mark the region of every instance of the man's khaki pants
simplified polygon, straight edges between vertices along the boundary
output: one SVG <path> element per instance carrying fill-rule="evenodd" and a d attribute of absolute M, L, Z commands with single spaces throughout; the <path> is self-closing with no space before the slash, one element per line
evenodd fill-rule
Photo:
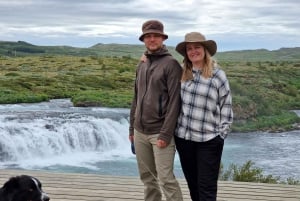
<path fill-rule="evenodd" d="M 141 180 L 144 184 L 144 197 L 145 201 L 161 201 L 162 199 L 161 189 L 163 191 L 167 201 L 183 201 L 182 194 L 179 184 L 176 179 L 173 172 L 175 152 L 175 144 L 173 138 L 170 143 L 167 147 L 163 148 L 158 148 L 156 145 L 158 134 L 150 135 L 146 135 L 139 132 L 135 130 L 134 141 L 137 160 L 140 177 Z"/>

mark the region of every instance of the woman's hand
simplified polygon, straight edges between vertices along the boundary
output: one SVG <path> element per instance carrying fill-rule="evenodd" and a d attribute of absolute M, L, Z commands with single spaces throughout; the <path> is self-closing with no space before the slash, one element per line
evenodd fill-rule
<path fill-rule="evenodd" d="M 143 54 L 140 59 L 141 62 L 146 62 L 147 61 L 147 57 Z"/>

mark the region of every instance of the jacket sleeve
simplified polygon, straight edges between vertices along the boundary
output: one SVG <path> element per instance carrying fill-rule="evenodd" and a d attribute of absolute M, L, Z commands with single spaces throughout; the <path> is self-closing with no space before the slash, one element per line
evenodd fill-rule
<path fill-rule="evenodd" d="M 168 64 L 166 70 L 167 87 L 169 98 L 169 102 L 168 104 L 166 113 L 164 123 L 160 131 L 160 135 L 159 135 L 158 139 L 161 139 L 165 141 L 166 141 L 168 145 L 174 134 L 176 126 L 177 120 L 180 110 L 181 103 L 180 96 L 180 88 L 181 86 L 180 81 L 182 73 L 182 69 L 179 63 L 174 59 L 172 59 Z"/>
<path fill-rule="evenodd" d="M 129 135 L 134 135 L 134 127 L 135 115 L 137 100 L 137 90 L 136 81 L 135 79 L 134 88 L 134 94 L 132 102 L 130 111 L 129 124 Z M 137 72 L 136 73 L 137 75 Z"/>

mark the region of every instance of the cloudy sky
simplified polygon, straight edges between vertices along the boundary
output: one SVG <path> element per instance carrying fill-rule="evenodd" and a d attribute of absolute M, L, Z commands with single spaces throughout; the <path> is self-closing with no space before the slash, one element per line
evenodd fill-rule
<path fill-rule="evenodd" d="M 165 26 L 165 31 L 170 37 L 165 43 L 170 46 L 174 46 L 183 40 L 185 33 L 192 31 L 198 31 L 206 35 L 206 39 L 212 39 L 217 42 L 219 51 L 254 49 L 264 48 L 270 50 L 274 50 L 284 47 L 300 47 L 300 0 L 254 0 L 248 1 L 234 0 L 112 0 L 0 0 L 0 41 L 25 41 L 37 45 L 67 45 L 77 47 L 89 47 L 95 44 L 102 43 L 143 44 L 137 39 L 141 33 L 141 26 L 144 21 L 151 19 L 157 19 L 163 22 Z"/>

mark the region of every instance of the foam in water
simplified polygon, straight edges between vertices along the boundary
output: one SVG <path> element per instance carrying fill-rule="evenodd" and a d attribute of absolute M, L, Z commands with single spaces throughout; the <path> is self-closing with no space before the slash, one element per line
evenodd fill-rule
<path fill-rule="evenodd" d="M 99 174 L 120 175 L 138 175 L 135 156 L 131 152 L 131 146 L 128 137 L 128 122 L 129 110 L 120 108 L 74 108 L 69 100 L 51 100 L 53 101 L 33 104 L 0 105 L 0 168 L 38 169 L 65 172 L 95 173 Z M 300 130 L 283 133 L 230 133 L 225 143 L 222 162 L 226 168 L 231 163 L 240 165 L 244 164 L 247 160 L 252 160 L 256 166 L 263 169 L 264 173 L 285 178 L 290 177 L 300 178 L 299 160 L 300 148 Z M 175 176 L 183 177 L 181 168 L 178 157 L 176 154 L 175 159 Z"/>
<path fill-rule="evenodd" d="M 23 168 L 39 166 L 65 165 L 76 166 L 86 166 L 90 168 L 96 168 L 91 165 L 95 162 L 111 160 L 124 160 L 133 157 L 130 150 L 130 144 L 128 138 L 128 120 L 124 117 L 119 116 L 115 119 L 111 118 L 99 118 L 97 114 L 98 111 L 94 113 L 70 112 L 63 110 L 60 112 L 53 110 L 53 113 L 48 111 L 44 112 L 42 103 L 40 107 L 35 107 L 34 113 L 30 107 L 26 112 L 26 106 L 22 106 L 22 112 L 16 112 L 4 114 L 0 116 L 1 125 L 0 130 L 0 159 L 2 167 L 13 167 Z"/>

